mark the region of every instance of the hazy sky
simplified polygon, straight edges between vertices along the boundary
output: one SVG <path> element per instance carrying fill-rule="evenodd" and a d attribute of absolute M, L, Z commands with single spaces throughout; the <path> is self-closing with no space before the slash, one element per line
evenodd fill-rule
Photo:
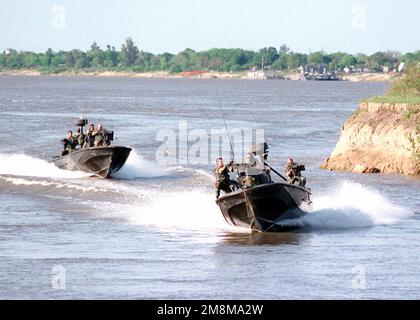
<path fill-rule="evenodd" d="M 214 47 L 256 49 L 268 46 L 278 47 L 285 42 L 293 50 L 299 52 L 309 52 L 323 49 L 328 52 L 338 51 L 371 53 L 381 50 L 415 51 L 420 49 L 420 0 L 339 0 L 174 0 L 39 0 L 35 1 L 23 0 L 0 0 L 0 50 L 11 48 L 41 52 L 50 47 L 56 50 L 67 50 L 78 48 L 86 50 L 94 40 L 102 47 L 111 44 L 119 48 L 126 37 L 131 36 L 140 49 L 156 53 L 171 52 L 176 53 L 188 47 L 198 51 Z"/>

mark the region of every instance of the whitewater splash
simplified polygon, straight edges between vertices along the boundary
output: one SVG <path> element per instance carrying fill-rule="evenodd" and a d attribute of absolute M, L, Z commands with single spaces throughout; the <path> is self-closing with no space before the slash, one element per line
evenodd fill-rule
<path fill-rule="evenodd" d="M 7 175 L 22 176 L 46 178 L 82 178 L 88 176 L 86 173 L 78 171 L 69 171 L 60 169 L 53 164 L 47 161 L 34 157 L 23 154 L 0 154 L 0 175 Z"/>
<path fill-rule="evenodd" d="M 136 223 L 152 225 L 163 227 L 175 227 L 187 229 L 225 229 L 230 227 L 224 219 L 219 209 L 214 200 L 214 195 L 198 191 L 188 191 L 190 192 L 164 193 L 158 198 L 154 199 L 151 203 L 141 208 L 141 213 L 133 217 L 132 221 Z"/>
<path fill-rule="evenodd" d="M 189 190 L 184 192 L 167 192 L 163 191 L 158 193 L 150 192 L 148 200 L 136 203 L 126 204 L 110 202 L 96 202 L 91 204 L 97 208 L 96 212 L 100 212 L 107 217 L 121 219 L 131 224 L 153 226 L 167 231 L 180 229 L 185 230 L 229 230 L 233 227 L 227 224 L 214 200 L 214 195 L 205 191 L 193 190 Z"/>
<path fill-rule="evenodd" d="M 163 168 L 156 163 L 151 161 L 146 160 L 134 150 L 132 150 L 129 157 L 124 165 L 118 172 L 113 175 L 116 178 L 124 179 L 147 178 L 160 177 L 168 175 L 170 170 L 166 168 Z"/>
<path fill-rule="evenodd" d="M 83 178 L 91 175 L 85 172 L 64 170 L 60 169 L 50 162 L 31 156 L 23 154 L 0 154 L 0 175 L 5 175 L 22 176 L 44 178 L 65 178 L 69 179 L 74 178 Z M 116 178 L 127 179 L 159 177 L 168 175 L 170 171 L 169 169 L 163 168 L 151 161 L 145 160 L 133 149 L 126 163 L 122 169 L 113 176 Z"/>
<path fill-rule="evenodd" d="M 392 203 L 385 197 L 378 192 L 360 184 L 347 181 L 340 184 L 337 188 L 325 195 L 314 197 L 314 211 L 298 219 L 284 220 L 281 225 L 315 229 L 336 229 L 370 227 L 376 225 L 392 224 L 407 217 L 411 214 L 408 210 Z M 139 204 L 127 209 L 125 216 L 130 223 L 156 226 L 160 228 L 197 229 L 212 229 L 244 232 L 243 228 L 236 228 L 227 224 L 214 200 L 214 196 L 205 191 L 193 191 L 184 192 L 163 192 L 153 198 L 146 204 Z"/>
<path fill-rule="evenodd" d="M 325 195 L 314 197 L 314 211 L 298 219 L 288 220 L 282 221 L 282 225 L 289 226 L 304 227 L 308 227 L 312 229 L 334 229 L 353 228 L 368 227 L 376 225 L 381 225 L 392 224 L 411 215 L 409 210 L 394 204 L 377 191 L 357 183 L 348 181 L 344 181 L 335 189 Z"/>
<path fill-rule="evenodd" d="M 325 195 L 314 195 L 314 211 L 298 219 L 286 220 L 281 223 L 286 226 L 307 227 L 313 229 L 335 229 L 364 227 L 394 223 L 411 215 L 409 210 L 394 204 L 377 191 L 357 183 L 346 181 Z M 225 229 L 243 232 L 243 229 L 233 229 L 227 224 L 214 200 L 214 195 L 210 190 L 202 191 L 193 189 L 185 192 L 176 192 L 140 190 L 131 190 L 149 200 L 146 202 L 127 205 L 123 204 L 116 210 L 107 204 L 108 208 L 115 212 L 124 211 L 126 219 L 135 224 L 153 225 L 165 228 L 200 229 Z M 61 170 L 51 163 L 44 160 L 23 154 L 0 154 L 0 175 L 8 175 L 47 178 L 82 178 L 89 175 L 81 172 Z M 117 178 L 130 179 L 140 177 L 155 177 L 169 175 L 172 169 L 163 168 L 150 161 L 145 160 L 134 151 L 130 156 L 125 167 L 118 173 Z M 30 184 L 35 182 L 31 181 L 12 180 L 13 184 Z M 41 181 L 37 183 L 49 186 L 51 182 Z M 202 172 L 196 172 L 202 175 L 211 178 L 211 176 Z"/>

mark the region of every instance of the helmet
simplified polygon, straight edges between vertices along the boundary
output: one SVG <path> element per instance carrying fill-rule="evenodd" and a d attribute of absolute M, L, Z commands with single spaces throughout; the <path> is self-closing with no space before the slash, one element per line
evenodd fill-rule
<path fill-rule="evenodd" d="M 255 157 L 254 157 L 253 153 L 249 152 L 251 153 L 247 153 L 245 157 L 245 163 L 248 165 L 255 165 L 256 161 Z"/>

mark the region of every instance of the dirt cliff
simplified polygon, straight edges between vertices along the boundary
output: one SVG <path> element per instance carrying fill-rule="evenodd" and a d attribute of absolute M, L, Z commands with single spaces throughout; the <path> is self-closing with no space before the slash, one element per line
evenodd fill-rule
<path fill-rule="evenodd" d="M 322 163 L 321 168 L 323 169 L 364 173 L 392 173 L 416 176 L 420 175 L 420 104 L 403 104 L 362 102 L 356 112 L 344 123 L 339 140 L 334 150 L 329 157 Z"/>

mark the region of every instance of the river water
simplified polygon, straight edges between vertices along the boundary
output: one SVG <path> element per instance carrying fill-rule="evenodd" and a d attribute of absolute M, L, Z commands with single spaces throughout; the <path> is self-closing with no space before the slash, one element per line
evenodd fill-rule
<path fill-rule="evenodd" d="M 0 85 L 0 298 L 37 299 L 139 299 L 143 298 L 194 299 L 369 299 L 420 299 L 420 179 L 393 175 L 363 175 L 322 171 L 319 166 L 335 147 L 343 121 L 356 109 L 360 98 L 384 93 L 388 85 L 381 83 L 267 81 L 56 77 L 17 77 L 1 76 Z M 180 135 L 180 128 L 210 133 L 212 129 L 224 130 L 223 115 L 231 132 L 249 129 L 263 133 L 270 147 L 270 164 L 281 171 L 288 156 L 306 165 L 305 175 L 314 195 L 314 212 L 292 223 L 300 228 L 295 233 L 259 234 L 228 226 L 214 201 L 212 170 L 214 151 L 201 164 L 181 157 L 165 165 L 157 152 L 164 142 L 158 141 L 160 133 L 170 131 Z M 85 112 L 90 121 L 114 130 L 117 144 L 132 146 L 133 150 L 124 168 L 112 179 L 105 180 L 87 177 L 84 173 L 61 171 L 48 162 L 61 151 L 60 141 L 81 112 Z M 174 150 L 183 153 L 179 144 Z M 209 151 L 219 147 L 212 144 Z"/>

